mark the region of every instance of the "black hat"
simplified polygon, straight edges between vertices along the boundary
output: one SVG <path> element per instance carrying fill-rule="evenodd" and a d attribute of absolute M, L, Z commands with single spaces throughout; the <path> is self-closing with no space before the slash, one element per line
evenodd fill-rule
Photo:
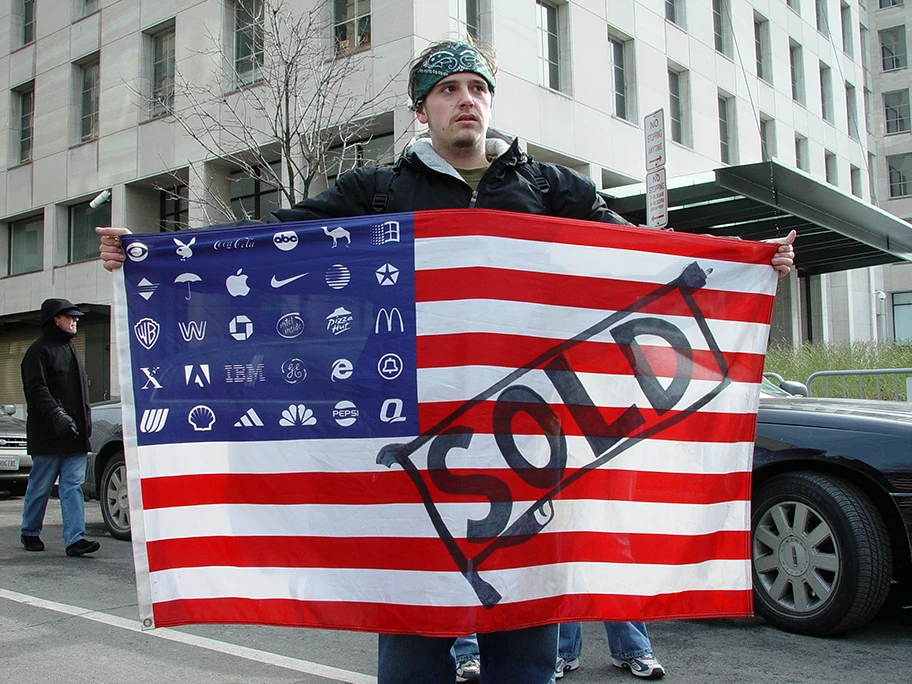
<path fill-rule="evenodd" d="M 73 303 L 66 299 L 60 298 L 53 298 L 43 301 L 41 308 L 42 326 L 58 315 L 79 316 L 85 315 Z"/>

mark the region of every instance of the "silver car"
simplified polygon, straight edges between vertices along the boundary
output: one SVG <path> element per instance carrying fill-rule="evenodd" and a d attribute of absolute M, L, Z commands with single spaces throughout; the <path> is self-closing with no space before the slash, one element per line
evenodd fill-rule
<path fill-rule="evenodd" d="M 25 493 L 29 474 L 32 467 L 32 458 L 27 454 L 26 443 L 26 426 L 24 421 L 12 417 L 16 411 L 15 407 L 11 405 L 0 405 L 0 491 L 8 491 L 14 495 L 21 495 Z"/>

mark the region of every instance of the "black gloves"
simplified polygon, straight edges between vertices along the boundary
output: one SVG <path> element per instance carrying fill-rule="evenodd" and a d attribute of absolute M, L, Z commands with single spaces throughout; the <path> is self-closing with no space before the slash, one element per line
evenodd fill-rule
<path fill-rule="evenodd" d="M 75 422 L 66 412 L 63 408 L 58 407 L 50 414 L 50 419 L 57 437 L 61 439 L 73 439 L 77 437 L 79 433 Z"/>

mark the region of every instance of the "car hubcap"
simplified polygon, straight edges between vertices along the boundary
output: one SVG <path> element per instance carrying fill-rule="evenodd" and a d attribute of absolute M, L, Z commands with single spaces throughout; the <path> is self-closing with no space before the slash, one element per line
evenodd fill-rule
<path fill-rule="evenodd" d="M 125 465 L 121 465 L 112 472 L 108 482 L 106 491 L 107 503 L 107 507 L 111 517 L 112 522 L 119 528 L 123 530 L 129 529 L 130 525 L 129 518 L 129 508 L 126 478 L 126 469 Z"/>
<path fill-rule="evenodd" d="M 767 510 L 762 516 L 755 531 L 753 543 L 753 565 L 762 589 L 771 600 L 790 611 L 804 613 L 816 610 L 830 598 L 840 573 L 840 561 L 835 537 L 829 525 L 817 511 L 802 502 L 779 502 Z"/>

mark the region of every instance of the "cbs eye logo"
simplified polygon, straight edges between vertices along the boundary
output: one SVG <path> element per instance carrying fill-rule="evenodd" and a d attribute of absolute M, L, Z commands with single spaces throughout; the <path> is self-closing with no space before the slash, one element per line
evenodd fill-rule
<path fill-rule="evenodd" d="M 146 259 L 149 251 L 147 246 L 139 242 L 133 242 L 125 248 L 125 253 L 130 260 L 136 262 L 140 262 Z"/>

